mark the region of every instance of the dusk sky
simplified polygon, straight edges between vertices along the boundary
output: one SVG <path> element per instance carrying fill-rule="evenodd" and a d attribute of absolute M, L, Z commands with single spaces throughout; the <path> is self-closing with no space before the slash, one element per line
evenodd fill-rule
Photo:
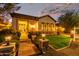
<path fill-rule="evenodd" d="M 68 4 L 56 3 L 34 3 L 36 4 L 32 3 L 22 3 L 18 5 L 22 6 L 21 7 L 20 10 L 17 11 L 17 13 L 19 13 L 29 15 L 36 16 L 40 17 L 40 16 L 49 14 L 51 16 L 55 19 L 57 20 L 58 17 L 62 14 L 63 14 L 62 11 L 65 10 L 74 10 L 78 11 L 79 9 L 79 4 L 73 3 L 75 4 L 70 4 L 72 3 Z"/>

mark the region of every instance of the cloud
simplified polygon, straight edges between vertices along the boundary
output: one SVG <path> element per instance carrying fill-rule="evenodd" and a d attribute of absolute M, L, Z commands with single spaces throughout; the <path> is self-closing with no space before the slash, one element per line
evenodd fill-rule
<path fill-rule="evenodd" d="M 79 9 L 79 4 L 77 3 L 57 3 L 53 4 L 50 4 L 49 7 L 45 8 L 41 11 L 42 14 L 47 13 L 51 14 L 52 13 L 53 14 L 66 12 L 64 11 L 69 10 L 74 10 L 78 11 Z"/>

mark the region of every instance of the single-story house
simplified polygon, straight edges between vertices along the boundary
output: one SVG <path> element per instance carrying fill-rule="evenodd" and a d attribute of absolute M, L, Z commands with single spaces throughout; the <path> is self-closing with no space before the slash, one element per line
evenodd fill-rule
<path fill-rule="evenodd" d="M 2 22 L 2 20 L 0 20 L 0 24 L 1 24 L 2 24 L 2 27 L 4 26 L 5 27 L 11 28 L 16 31 L 19 31 L 21 34 L 20 41 L 28 41 L 28 32 L 32 31 L 37 32 L 38 31 L 44 33 L 54 33 L 56 29 L 55 28 L 56 24 L 55 26 L 56 22 L 51 16 L 47 15 L 40 17 L 38 17 L 27 15 L 17 13 L 13 13 L 11 14 L 12 18 L 12 24 L 11 22 L 8 26 L 4 23 L 3 25 Z M 1 29 L 1 25 L 0 25 L 0 29 Z"/>

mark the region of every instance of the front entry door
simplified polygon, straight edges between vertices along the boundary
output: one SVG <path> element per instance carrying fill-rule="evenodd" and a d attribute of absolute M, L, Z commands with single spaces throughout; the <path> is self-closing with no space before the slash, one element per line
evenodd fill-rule
<path fill-rule="evenodd" d="M 19 28 L 20 34 L 21 32 L 20 41 L 27 41 L 28 37 L 27 28 L 27 21 L 18 21 L 19 26 L 18 26 Z"/>

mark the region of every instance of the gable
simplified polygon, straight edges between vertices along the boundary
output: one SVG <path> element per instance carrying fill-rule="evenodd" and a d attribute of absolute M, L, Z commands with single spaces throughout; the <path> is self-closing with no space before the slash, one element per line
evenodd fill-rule
<path fill-rule="evenodd" d="M 48 16 L 44 16 L 46 17 L 41 17 L 39 20 L 39 22 L 50 23 L 55 23 L 54 19 L 53 19 Z"/>

